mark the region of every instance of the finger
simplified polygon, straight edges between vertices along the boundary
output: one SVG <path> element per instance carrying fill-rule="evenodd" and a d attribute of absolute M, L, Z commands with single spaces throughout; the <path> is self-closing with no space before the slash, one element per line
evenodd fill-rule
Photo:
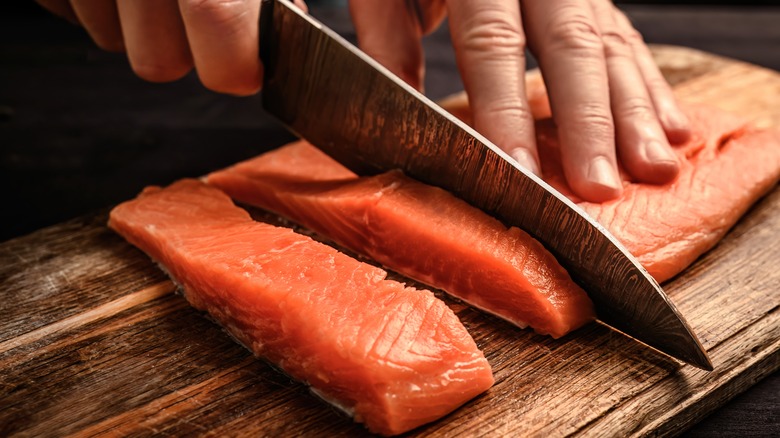
<path fill-rule="evenodd" d="M 609 84 L 611 106 L 615 124 L 617 149 L 620 159 L 630 174 L 640 181 L 652 183 L 665 183 L 675 179 L 679 170 L 678 161 L 665 136 L 639 70 L 630 44 L 615 20 L 614 7 L 609 0 L 590 0 L 604 45 Z"/>
<path fill-rule="evenodd" d="M 687 141 L 691 134 L 689 121 L 678 105 L 670 86 L 661 73 L 650 51 L 639 33 L 633 27 L 628 19 L 622 12 L 615 10 L 615 20 L 628 40 L 633 50 L 635 59 L 643 78 L 662 126 L 669 141 L 676 144 Z"/>
<path fill-rule="evenodd" d="M 293 0 L 294 5 L 296 6 L 304 12 L 306 13 L 310 12 L 308 11 L 308 7 L 306 4 L 303 0 Z"/>
<path fill-rule="evenodd" d="M 423 35 L 426 35 L 438 28 L 445 18 L 447 9 L 446 0 L 412 0 L 412 6 L 416 8 L 417 17 L 421 27 Z"/>
<path fill-rule="evenodd" d="M 176 80 L 185 75 L 192 68 L 192 62 L 176 0 L 118 0 L 117 7 L 124 41 L 129 60 L 134 72 L 141 78 L 154 82 L 164 82 Z"/>
<path fill-rule="evenodd" d="M 114 0 L 71 0 L 71 5 L 74 12 L 95 43 L 102 49 L 114 52 L 120 52 L 124 50 L 124 46 L 121 28 L 116 4 Z"/>
<path fill-rule="evenodd" d="M 524 19 L 532 49 L 538 60 L 548 89 L 552 113 L 557 126 L 561 147 L 561 158 L 566 179 L 574 192 L 586 200 L 599 202 L 615 198 L 622 192 L 622 185 L 617 172 L 614 137 L 614 128 L 610 105 L 610 100 L 604 49 L 591 7 L 586 0 L 561 0 L 557 1 L 528 1 L 523 3 Z"/>
<path fill-rule="evenodd" d="M 260 89 L 262 80 L 262 66 L 259 58 L 258 23 L 260 0 L 235 1 L 213 0 L 179 0 L 180 6 L 196 69 L 201 82 L 208 88 L 218 92 L 240 95 L 249 95 L 255 93 Z"/>
<path fill-rule="evenodd" d="M 35 0 L 39 5 L 51 12 L 75 24 L 79 24 L 79 21 L 68 0 Z"/>
<path fill-rule="evenodd" d="M 535 141 L 534 123 L 525 93 L 525 41 L 520 13 L 519 3 L 515 0 L 486 0 L 478 2 L 470 0 L 448 0 L 448 10 L 450 21 L 450 29 L 458 65 L 473 113 L 474 127 L 531 172 L 539 174 L 539 164 Z"/>
<path fill-rule="evenodd" d="M 360 0 L 350 2 L 349 6 L 359 45 L 363 51 L 414 88 L 421 91 L 424 74 L 423 49 L 421 42 L 422 30 L 415 8 L 409 0 L 385 0 L 380 2 Z"/>

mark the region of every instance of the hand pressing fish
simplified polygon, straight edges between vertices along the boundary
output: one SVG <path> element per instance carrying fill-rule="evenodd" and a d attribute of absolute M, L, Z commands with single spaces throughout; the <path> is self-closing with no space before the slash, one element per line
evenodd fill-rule
<path fill-rule="evenodd" d="M 663 282 L 683 271 L 701 255 L 713 247 L 755 202 L 775 186 L 780 178 L 780 132 L 776 129 L 756 129 L 741 117 L 712 107 L 688 105 L 684 107 L 692 128 L 692 138 L 674 148 L 680 167 L 680 173 L 674 182 L 664 185 L 640 184 L 624 169 L 619 169 L 624 191 L 618 199 L 600 203 L 582 201 L 570 188 L 563 174 L 558 140 L 544 84 L 539 74 L 529 76 L 527 91 L 537 123 L 537 136 L 544 180 L 576 203 L 592 217 L 604 225 L 642 264 L 657 281 Z M 464 95 L 445 99 L 444 107 L 467 123 L 471 121 L 470 108 Z"/>

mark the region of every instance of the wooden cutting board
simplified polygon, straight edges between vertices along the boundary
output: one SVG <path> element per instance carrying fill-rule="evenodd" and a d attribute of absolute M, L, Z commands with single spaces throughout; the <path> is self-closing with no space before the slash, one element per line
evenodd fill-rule
<path fill-rule="evenodd" d="M 55 226 L 0 244 L 0 421 L 0 436 L 190 435 L 273 436 L 310 435 L 354 436 L 367 434 L 364 429 L 232 341 L 219 328 L 190 307 L 156 266 L 143 254 L 106 228 L 106 210 Z M 491 362 L 496 378 L 495 387 L 448 416 L 415 432 L 422 435 L 593 436 L 668 434 L 679 432 L 780 366 L 780 191 L 776 188 L 747 214 L 719 245 L 663 287 L 694 328 L 714 363 L 715 371 L 709 373 L 678 363 L 594 323 L 559 340 L 537 335 L 448 300 Z M 761 125 L 780 125 L 780 74 L 684 48 L 655 47 L 657 60 L 683 100 L 707 103 L 750 116 Z"/>

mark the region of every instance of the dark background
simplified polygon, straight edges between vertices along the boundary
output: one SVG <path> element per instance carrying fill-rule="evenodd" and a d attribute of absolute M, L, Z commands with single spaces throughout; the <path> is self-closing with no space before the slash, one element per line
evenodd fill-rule
<path fill-rule="evenodd" d="M 0 184 L 4 200 L 0 213 L 0 242 L 132 197 L 146 184 L 165 184 L 185 176 L 197 176 L 254 155 L 293 138 L 262 112 L 258 97 L 241 98 L 219 95 L 204 89 L 193 74 L 171 84 L 150 84 L 133 76 L 123 55 L 102 52 L 93 45 L 83 30 L 46 13 L 32 2 L 15 2 L 0 13 Z M 780 70 L 780 4 L 776 1 L 724 2 L 623 1 L 621 5 L 648 42 L 688 46 Z M 780 379 L 775 374 L 727 405 L 689 432 L 688 436 L 780 436 Z M 426 39 L 427 71 L 426 91 L 434 100 L 461 90 L 446 25 Z M 340 0 L 309 2 L 312 14 L 354 42 L 351 25 Z"/>

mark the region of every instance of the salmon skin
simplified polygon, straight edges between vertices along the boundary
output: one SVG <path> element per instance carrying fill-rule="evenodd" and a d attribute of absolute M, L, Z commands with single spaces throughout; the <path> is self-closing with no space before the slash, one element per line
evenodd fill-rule
<path fill-rule="evenodd" d="M 743 118 L 715 108 L 698 105 L 687 105 L 683 107 L 692 125 L 693 136 L 686 143 L 674 147 L 681 166 L 680 174 L 674 182 L 665 185 L 638 184 L 621 168 L 624 192 L 618 199 L 602 203 L 584 202 L 573 194 L 565 180 L 560 160 L 560 150 L 544 83 L 539 75 L 532 75 L 526 86 L 531 110 L 537 121 L 537 141 L 544 180 L 568 197 L 609 230 L 638 260 L 658 282 L 663 282 L 678 274 L 715 245 L 755 202 L 775 186 L 780 176 L 780 132 L 776 129 L 755 129 Z M 467 99 L 459 96 L 447 99 L 445 108 L 467 123 L 472 123 Z"/>
<path fill-rule="evenodd" d="M 516 227 L 508 228 L 495 219 L 443 190 L 417 182 L 396 171 L 362 179 L 305 141 L 299 141 L 209 175 L 206 182 L 221 189 L 236 200 L 266 209 L 299 223 L 354 251 L 364 255 L 401 274 L 447 292 L 468 303 L 522 327 L 530 326 L 537 332 L 558 338 L 594 319 L 594 306 L 586 294 L 540 243 Z"/>
<path fill-rule="evenodd" d="M 289 229 L 253 221 L 246 211 L 234 205 L 226 194 L 197 180 L 182 180 L 166 188 L 147 188 L 137 198 L 115 207 L 110 214 L 109 226 L 162 265 L 179 285 L 188 301 L 198 309 L 206 311 L 237 340 L 296 379 L 308 383 L 314 392 L 347 412 L 373 432 L 388 435 L 401 433 L 442 417 L 490 387 L 494 382 L 490 366 L 454 313 L 429 291 L 413 289 L 386 279 L 386 271 L 359 261 Z"/>

